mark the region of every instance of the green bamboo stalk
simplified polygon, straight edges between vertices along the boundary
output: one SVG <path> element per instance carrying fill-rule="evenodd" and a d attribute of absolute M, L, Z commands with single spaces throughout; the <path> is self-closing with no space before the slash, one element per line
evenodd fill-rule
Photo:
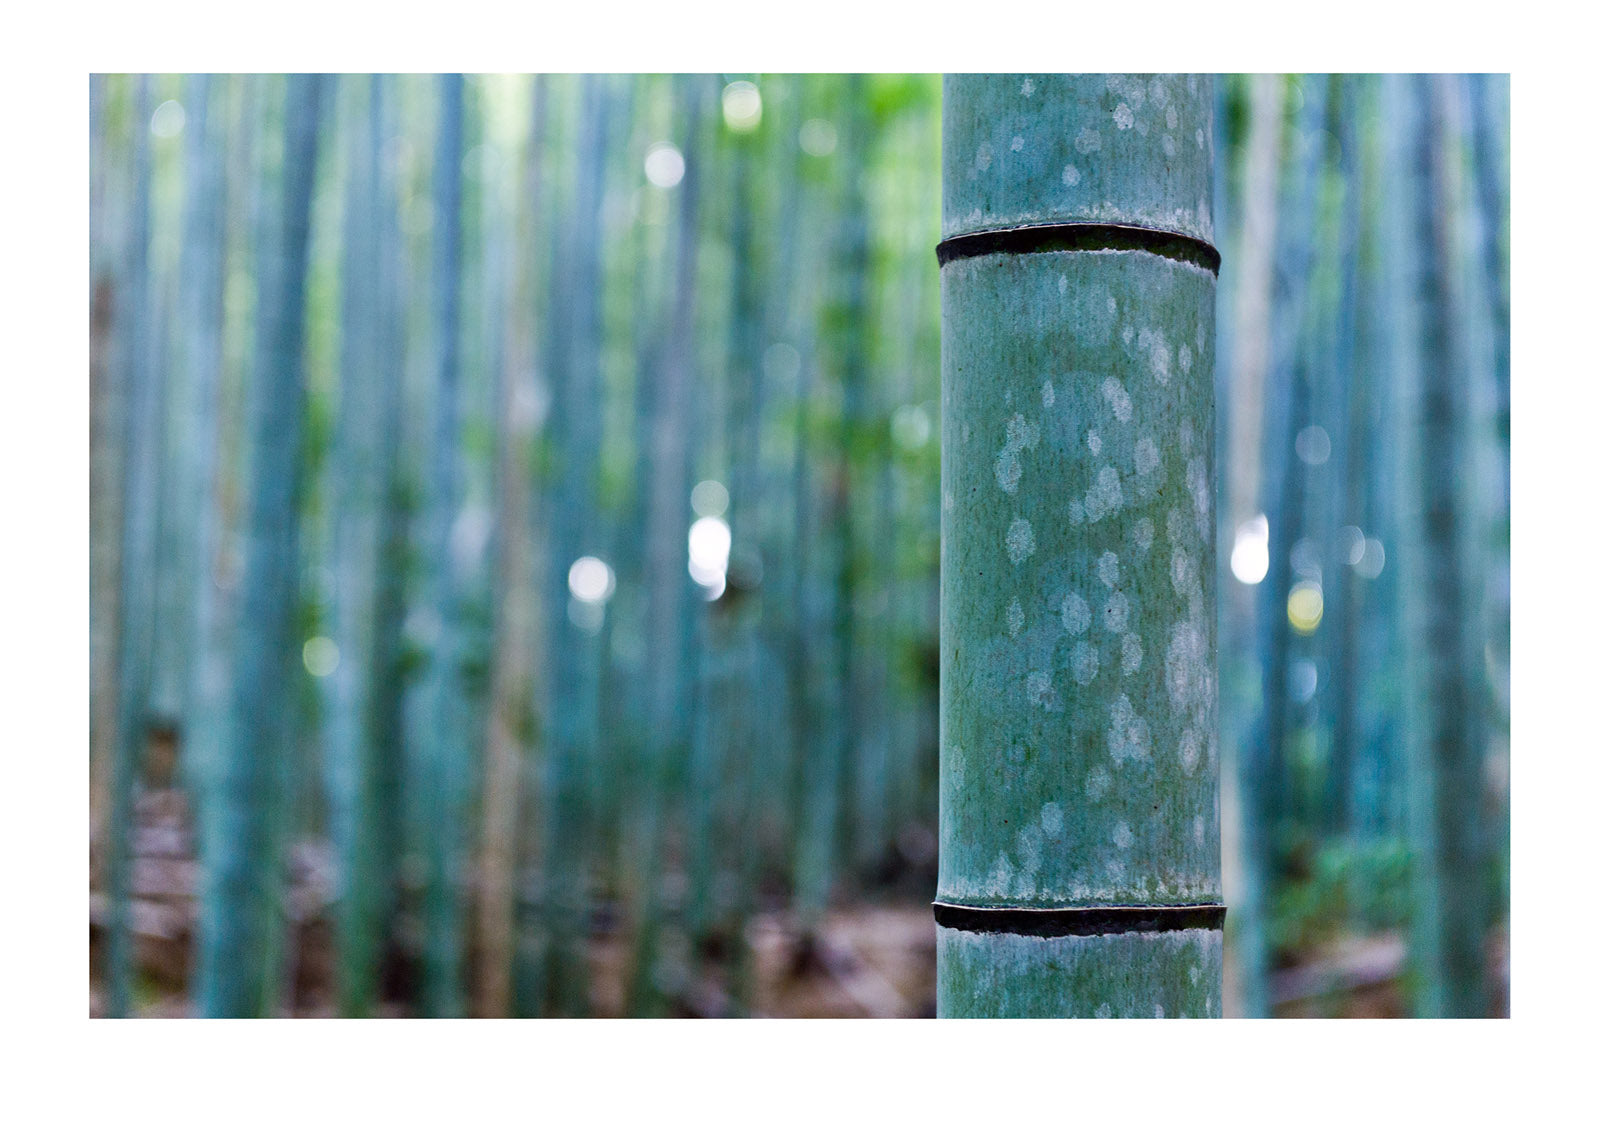
<path fill-rule="evenodd" d="M 396 904 L 395 808 L 379 787 L 393 751 L 380 741 L 391 674 L 386 664 L 384 601 L 385 552 L 393 520 L 392 489 L 397 451 L 393 422 L 398 386 L 384 364 L 384 321 L 380 315 L 380 244 L 384 211 L 381 195 L 385 78 L 375 76 L 348 86 L 346 134 L 348 148 L 344 239 L 341 388 L 334 446 L 333 635 L 341 659 L 329 682 L 326 749 L 334 839 L 339 862 L 338 957 L 337 979 L 341 1014 L 362 1016 L 376 1008 L 380 969 Z"/>
<path fill-rule="evenodd" d="M 133 113 L 134 152 L 133 195 L 124 289 L 126 317 L 119 358 L 124 405 L 123 414 L 121 536 L 116 642 L 117 651 L 116 718 L 113 738 L 106 854 L 108 917 L 107 1014 L 126 1017 L 132 1009 L 133 950 L 130 891 L 134 806 L 146 748 L 155 625 L 155 577 L 160 456 L 163 435 L 161 374 L 152 363 L 152 303 L 150 291 L 150 78 L 140 75 Z"/>
<path fill-rule="evenodd" d="M 116 321 L 119 284 L 120 210 L 112 205 L 119 197 L 121 162 L 119 131 L 113 127 L 113 98 L 109 76 L 98 74 L 90 76 L 90 410 L 90 721 L 91 888 L 104 891 L 106 830 L 113 743 L 117 709 L 117 672 L 116 627 L 118 592 L 120 502 L 118 498 L 120 446 L 117 430 L 120 417 L 119 383 L 115 378 Z"/>
<path fill-rule="evenodd" d="M 666 1007 L 659 969 L 662 885 L 666 848 L 666 810 L 672 761 L 682 753 L 688 739 L 684 644 L 691 631 L 690 585 L 685 563 L 685 539 L 688 523 L 691 398 L 695 289 L 698 268 L 703 146 L 700 136 L 707 98 L 702 76 L 681 76 L 677 81 L 675 100 L 683 106 L 681 134 L 684 171 L 677 193 L 676 246 L 670 309 L 659 374 L 652 396 L 655 424 L 651 439 L 649 499 L 646 527 L 646 653 L 650 656 L 649 725 L 638 835 L 641 852 L 637 906 L 631 909 L 634 934 L 625 1011 L 631 1016 L 657 1015 Z"/>
<path fill-rule="evenodd" d="M 528 813 L 522 783 L 530 752 L 533 715 L 531 688 L 535 628 L 529 581 L 535 559 L 531 525 L 531 444 L 533 436 L 532 327 L 533 256 L 521 256 L 511 286 L 517 316 L 506 321 L 506 358 L 499 375 L 500 397 L 496 453 L 495 621 L 480 852 L 480 876 L 477 930 L 479 950 L 478 1011 L 482 1016 L 504 1016 L 512 1009 L 516 947 L 516 883 L 518 872 L 518 826 Z M 529 248 L 542 225 L 539 220 L 544 104 L 541 86 L 534 95 L 537 100 L 518 187 L 520 201 L 514 212 L 515 246 Z"/>
<path fill-rule="evenodd" d="M 1295 453 L 1295 436 L 1305 423 L 1309 396 L 1306 368 L 1310 345 L 1309 280 L 1312 271 L 1317 192 L 1323 152 L 1317 141 L 1322 121 L 1322 79 L 1306 75 L 1303 104 L 1290 136 L 1294 142 L 1282 191 L 1282 234 L 1275 249 L 1276 287 L 1261 449 L 1261 505 L 1269 520 L 1269 568 L 1265 581 L 1256 588 L 1250 638 L 1259 661 L 1259 707 L 1251 718 L 1241 747 L 1239 783 L 1243 878 L 1239 908 L 1241 1004 L 1247 1016 L 1271 1015 L 1270 977 L 1273 967 L 1270 926 L 1276 888 L 1281 878 L 1283 851 L 1290 804 L 1289 771 L 1284 749 L 1288 726 L 1288 666 L 1292 632 L 1285 610 L 1295 580 L 1290 555 L 1304 525 L 1304 466 Z"/>
<path fill-rule="evenodd" d="M 1210 236 L 1212 83 L 1202 76 L 1006 76 L 946 76 L 944 111 L 944 231 L 947 241 L 1031 224 L 1134 225 L 1172 235 L 1155 245 L 1094 227 L 1061 230 L 1084 244 L 992 247 L 943 263 L 943 495 L 938 1013 L 943 1017 L 1216 1015 L 1220 1006 L 1221 952 L 1217 774 L 1211 386 L 1215 276 L 1203 263 Z"/>
<path fill-rule="evenodd" d="M 213 85 L 203 99 L 191 99 L 191 107 L 210 106 L 190 117 L 190 180 L 186 198 L 185 257 L 181 282 L 186 341 L 183 360 L 194 401 L 180 420 L 192 433 L 185 447 L 191 462 L 184 470 L 193 543 L 191 569 L 183 590 L 192 595 L 192 608 L 186 628 L 181 736 L 182 766 L 198 835 L 200 859 L 210 859 L 214 849 L 207 845 L 213 793 L 226 744 L 232 571 L 227 549 L 228 523 L 223 507 L 225 473 L 229 471 L 223 426 L 226 319 L 224 288 L 228 264 L 243 248 L 228 246 L 227 219 L 247 194 L 251 136 L 248 127 L 229 131 L 223 118 L 230 106 Z M 225 168 L 224 154 L 235 154 L 233 168 Z"/>
<path fill-rule="evenodd" d="M 1372 377 L 1365 348 L 1370 337 L 1362 300 L 1371 212 L 1365 190 L 1365 144 L 1372 115 L 1375 85 L 1362 75 L 1341 78 L 1341 107 L 1338 136 L 1342 157 L 1344 263 L 1341 269 L 1336 354 L 1330 382 L 1339 429 L 1333 447 L 1339 484 L 1332 540 L 1326 554 L 1330 624 L 1328 655 L 1331 748 L 1325 803 L 1329 828 L 1348 835 L 1354 827 L 1353 806 L 1357 760 L 1361 743 L 1360 654 L 1365 582 L 1354 570 L 1338 531 L 1365 523 L 1365 493 L 1371 477 L 1368 453 Z"/>
<path fill-rule="evenodd" d="M 1416 282 L 1420 314 L 1418 368 L 1407 415 L 1414 438 L 1403 474 L 1412 481 L 1403 558 L 1413 726 L 1409 728 L 1410 814 L 1416 905 L 1411 958 L 1420 977 L 1417 1011 L 1424 1016 L 1482 1017 L 1488 1009 L 1486 831 L 1483 815 L 1483 684 L 1484 626 L 1476 581 L 1480 550 L 1472 469 L 1475 436 L 1463 349 L 1462 246 L 1455 226 L 1463 205 L 1459 153 L 1460 114 L 1458 76 L 1416 76 L 1413 87 L 1422 112 L 1415 153 L 1416 230 L 1420 235 Z"/>
<path fill-rule="evenodd" d="M 248 412 L 252 462 L 248 477 L 240 622 L 250 630 L 241 634 L 234 660 L 229 729 L 231 740 L 217 782 L 215 858 L 207 863 L 203 884 L 198 1005 L 209 1016 L 264 1015 L 274 1009 L 278 979 L 272 956 L 278 923 L 280 768 L 291 757 L 288 740 L 294 688 L 295 617 L 299 572 L 299 515 L 305 387 L 303 367 L 304 292 L 323 82 L 318 75 L 295 75 L 288 77 L 282 188 L 270 244 L 263 248 L 255 369 Z"/>
<path fill-rule="evenodd" d="M 857 456 L 866 428 L 867 335 L 869 266 L 868 217 L 862 182 L 871 140 L 863 76 L 850 76 L 842 93 L 846 125 L 840 136 L 840 188 L 834 244 L 832 303 L 822 313 L 823 364 L 836 379 L 841 398 L 837 447 L 829 455 L 820 521 L 825 567 L 831 574 L 831 592 L 826 595 L 826 612 L 817 619 L 826 626 L 828 665 L 817 747 L 808 753 L 802 771 L 803 805 L 796 852 L 795 906 L 804 931 L 816 929 L 836 883 L 839 860 L 846 857 L 844 804 L 862 716 L 861 660 L 854 617 L 858 581 L 859 523 L 853 498 Z"/>
<path fill-rule="evenodd" d="M 540 448 L 537 442 L 529 453 L 530 477 L 526 493 L 528 567 L 514 582 L 526 590 L 523 600 L 528 612 L 526 660 L 533 673 L 526 691 L 530 748 L 518 771 L 517 798 L 528 816 L 517 824 L 515 847 L 516 880 L 511 925 L 513 948 L 510 992 L 512 1012 L 523 1017 L 542 1014 L 546 997 L 544 946 L 539 931 L 544 874 L 542 821 L 548 820 L 547 794 L 541 784 L 541 772 L 548 755 L 539 724 L 548 718 L 549 667 L 546 660 L 550 618 L 564 614 L 564 609 L 540 598 L 552 589 L 543 572 L 552 566 L 535 546 L 545 523 L 544 494 L 534 486 L 542 471 L 538 464 Z M 527 231 L 544 235 L 553 230 L 547 192 L 549 155 L 546 142 L 551 98 L 550 77 L 541 74 L 534 79 L 525 167 L 522 219 Z M 552 308 L 542 285 L 541 256 L 527 255 L 519 276 L 517 307 L 524 315 L 510 320 L 512 327 L 529 326 L 526 337 L 519 338 L 517 353 L 532 372 L 543 340 L 549 341 L 547 312 Z M 530 382 L 528 412 L 534 412 L 534 395 L 548 387 L 548 378 Z M 522 247 L 534 246 L 532 240 L 521 240 Z"/>
<path fill-rule="evenodd" d="M 423 1011 L 432 1016 L 457 1016 L 463 1011 L 461 878 L 467 731 L 461 669 L 464 642 L 462 577 L 452 547 L 452 533 L 462 501 L 460 360 L 460 304 L 462 217 L 461 163 L 464 146 L 464 84 L 460 74 L 440 76 L 438 136 L 434 156 L 432 280 L 432 309 L 435 362 L 425 460 L 422 619 L 433 638 L 419 688 L 419 770 L 422 775 L 423 915 Z"/>
<path fill-rule="evenodd" d="M 568 589 L 569 569 L 580 557 L 601 552 L 598 487 L 601 432 L 598 317 L 600 199 L 607 131 L 607 95 L 602 78 L 587 76 L 581 81 L 579 150 L 573 199 L 556 240 L 558 256 L 551 293 L 549 368 L 553 394 L 549 433 L 553 461 L 547 589 L 549 607 L 548 660 L 551 674 L 551 743 L 545 778 L 547 804 L 543 826 L 544 905 L 551 1009 L 562 1016 L 583 1016 L 590 1010 L 585 953 L 594 826 L 591 769 L 598 747 L 599 644 L 593 632 L 572 615 L 576 600 Z"/>

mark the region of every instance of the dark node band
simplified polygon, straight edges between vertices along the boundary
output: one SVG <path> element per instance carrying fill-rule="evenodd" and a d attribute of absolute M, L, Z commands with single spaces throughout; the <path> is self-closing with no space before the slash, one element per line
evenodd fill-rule
<path fill-rule="evenodd" d="M 955 260 L 1000 253 L 1019 254 L 1059 251 L 1140 251 L 1199 266 L 1216 276 L 1220 268 L 1220 254 L 1214 246 L 1202 240 L 1175 232 L 1129 225 L 1070 223 L 1065 224 L 1038 225 L 982 231 L 948 238 L 936 246 L 940 266 Z"/>
<path fill-rule="evenodd" d="M 1041 909 L 1008 907 L 985 908 L 934 902 L 935 923 L 944 927 L 976 933 L 1001 933 L 1040 937 L 1080 936 L 1181 931 L 1194 929 L 1221 930 L 1227 908 L 1220 904 L 1161 906 L 1103 906 Z"/>

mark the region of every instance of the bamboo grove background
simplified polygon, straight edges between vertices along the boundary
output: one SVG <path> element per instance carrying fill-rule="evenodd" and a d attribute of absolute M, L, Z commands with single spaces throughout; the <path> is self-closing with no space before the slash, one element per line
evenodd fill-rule
<path fill-rule="evenodd" d="M 91 80 L 91 1007 L 92 1013 L 542 1015 L 931 1014 L 937 790 L 939 80 L 934 76 L 95 76 Z M 1236 76 L 1217 83 L 1219 549 L 1229 1010 L 1246 1013 L 1498 1013 L 1508 1010 L 1509 461 L 1508 84 L 1503 76 Z"/>

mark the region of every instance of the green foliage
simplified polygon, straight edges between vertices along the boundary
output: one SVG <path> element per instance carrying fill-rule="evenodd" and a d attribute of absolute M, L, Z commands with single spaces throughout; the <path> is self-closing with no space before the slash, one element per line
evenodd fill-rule
<path fill-rule="evenodd" d="M 1413 856 L 1404 838 L 1392 835 L 1365 844 L 1345 839 L 1319 845 L 1303 840 L 1290 855 L 1290 872 L 1275 892 L 1271 915 L 1270 943 L 1280 959 L 1308 950 L 1348 933 L 1354 923 L 1373 930 L 1405 929 L 1410 923 L 1411 906 L 1408 892 Z"/>

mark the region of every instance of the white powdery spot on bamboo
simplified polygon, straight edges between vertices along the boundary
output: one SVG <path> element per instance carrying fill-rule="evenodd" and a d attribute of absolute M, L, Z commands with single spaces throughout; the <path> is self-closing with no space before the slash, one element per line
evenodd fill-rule
<path fill-rule="evenodd" d="M 1096 430 L 1092 429 L 1087 433 L 1085 442 L 1091 453 L 1097 456 L 1101 451 L 1103 444 L 1101 438 Z"/>
<path fill-rule="evenodd" d="M 1068 502 L 1068 512 L 1069 522 L 1074 526 L 1081 525 L 1085 519 L 1085 508 L 1082 501 L 1074 499 Z"/>
<path fill-rule="evenodd" d="M 1115 826 L 1112 836 L 1114 844 L 1120 849 L 1126 850 L 1133 844 L 1134 836 L 1130 825 L 1123 820 Z"/>
<path fill-rule="evenodd" d="M 1015 637 L 1022 631 L 1025 621 L 1025 616 L 1019 599 L 1014 597 L 1010 602 L 1006 612 L 1007 630 L 1010 636 Z"/>
<path fill-rule="evenodd" d="M 1129 633 L 1122 636 L 1122 647 L 1121 670 L 1124 675 L 1130 675 L 1136 673 L 1142 665 L 1142 640 L 1139 634 Z"/>
<path fill-rule="evenodd" d="M 1015 873 L 1015 869 L 1009 856 L 1002 852 L 999 856 L 991 876 L 991 893 L 998 895 L 1009 894 L 1012 886 L 1012 879 Z"/>
<path fill-rule="evenodd" d="M 1133 527 L 1133 537 L 1138 548 L 1142 551 L 1148 551 L 1153 544 L 1155 535 L 1154 522 L 1146 515 L 1138 519 Z"/>
<path fill-rule="evenodd" d="M 1080 641 L 1074 647 L 1072 654 L 1073 677 L 1078 684 L 1086 686 L 1094 680 L 1098 672 L 1099 664 L 1098 650 L 1088 641 Z"/>
<path fill-rule="evenodd" d="M 1033 706 L 1053 707 L 1057 698 L 1048 675 L 1041 671 L 1032 671 L 1027 674 L 1025 689 L 1027 700 Z"/>
<path fill-rule="evenodd" d="M 1063 624 L 1069 633 L 1075 636 L 1081 635 L 1089 628 L 1091 620 L 1091 611 L 1088 602 L 1080 595 L 1074 592 L 1067 595 L 1062 604 L 1062 614 Z"/>
<path fill-rule="evenodd" d="M 1013 564 L 1019 564 L 1033 554 L 1035 547 L 1034 533 L 1028 519 L 1017 517 L 1011 524 L 1005 538 L 1008 555 Z"/>
<path fill-rule="evenodd" d="M 1046 379 L 1041 388 L 1041 400 L 1043 407 L 1048 408 L 1053 407 L 1055 400 L 1055 392 L 1052 381 Z"/>
<path fill-rule="evenodd" d="M 1062 178 L 1063 184 L 1068 187 L 1074 187 L 1080 182 L 1081 174 L 1075 165 L 1071 164 L 1067 164 L 1063 169 Z"/>
<path fill-rule="evenodd" d="M 1022 472 L 1022 468 L 1018 453 L 1005 447 L 996 458 L 994 469 L 997 484 L 1006 494 L 1014 494 L 1018 487 Z"/>
<path fill-rule="evenodd" d="M 1176 105 L 1168 105 L 1166 112 L 1165 119 L 1168 129 L 1177 130 L 1179 122 L 1179 117 Z"/>
<path fill-rule="evenodd" d="M 1178 147 L 1176 140 L 1169 134 L 1163 134 L 1161 142 L 1162 148 L 1164 155 L 1170 159 L 1176 157 Z"/>
<path fill-rule="evenodd" d="M 1179 745 L 1179 755 L 1180 761 L 1186 773 L 1192 774 L 1199 764 L 1200 760 L 1200 744 L 1197 736 L 1192 728 L 1186 728 L 1181 735 Z"/>
<path fill-rule="evenodd" d="M 1188 555 L 1181 549 L 1176 549 L 1173 554 L 1170 569 L 1171 582 L 1176 593 L 1180 596 L 1186 596 L 1190 593 L 1191 575 L 1191 565 Z"/>
<path fill-rule="evenodd" d="M 1010 147 L 1013 152 L 1020 152 L 1024 146 L 1024 139 L 1019 135 L 1013 137 L 1011 141 Z"/>
<path fill-rule="evenodd" d="M 1114 123 L 1119 130 L 1128 130 L 1134 125 L 1134 115 L 1126 103 L 1122 102 L 1117 105 L 1112 115 Z"/>
<path fill-rule="evenodd" d="M 1204 150 L 1205 146 L 1205 135 L 1203 129 L 1197 128 L 1195 132 L 1195 142 L 1198 149 Z"/>
<path fill-rule="evenodd" d="M 1166 654 L 1165 681 L 1171 705 L 1181 711 L 1199 702 L 1205 692 L 1207 651 L 1205 636 L 1198 623 L 1185 620 L 1174 627 Z"/>
<path fill-rule="evenodd" d="M 990 168 L 992 161 L 992 149 L 987 142 L 979 143 L 976 154 L 976 168 L 980 171 L 985 171 Z"/>
<path fill-rule="evenodd" d="M 1202 816 L 1197 815 L 1193 820 L 1192 834 L 1196 845 L 1200 847 L 1204 847 L 1206 838 L 1206 824 Z"/>
<path fill-rule="evenodd" d="M 1126 423 L 1132 419 L 1133 407 L 1131 399 L 1121 382 L 1116 377 L 1107 377 L 1103 383 L 1101 389 L 1102 394 L 1110 404 L 1114 414 L 1119 421 Z"/>
<path fill-rule="evenodd" d="M 1098 766 L 1091 770 L 1085 778 L 1085 794 L 1090 801 L 1098 801 L 1104 798 L 1110 789 L 1111 779 L 1109 772 L 1104 766 Z"/>
<path fill-rule="evenodd" d="M 1042 807 L 1040 817 L 1040 826 L 1045 833 L 1052 836 L 1060 834 L 1064 826 L 1064 815 L 1061 805 L 1055 802 L 1048 802 Z"/>
<path fill-rule="evenodd" d="M 1115 587 L 1119 579 L 1119 564 L 1117 555 L 1111 551 L 1105 551 L 1098 560 L 1097 569 L 1102 583 L 1109 587 Z"/>
<path fill-rule="evenodd" d="M 1023 414 L 1019 413 L 1014 415 L 1007 421 L 1005 446 L 1019 451 L 1031 449 L 1036 445 L 1039 438 L 1039 427 L 1028 421 Z"/>
<path fill-rule="evenodd" d="M 1171 373 L 1171 352 L 1165 337 L 1159 330 L 1143 329 L 1139 331 L 1139 347 L 1148 357 L 1151 370 L 1158 383 L 1165 385 L 1169 382 Z"/>
<path fill-rule="evenodd" d="M 1153 439 L 1147 436 L 1139 439 L 1135 445 L 1134 456 L 1135 469 L 1137 474 L 1142 477 L 1151 475 L 1159 470 L 1161 462 L 1160 453 Z"/>
<path fill-rule="evenodd" d="M 1101 138 L 1099 132 L 1091 127 L 1085 126 L 1078 133 L 1075 140 L 1075 148 L 1080 154 L 1087 155 L 1099 151 L 1101 147 Z"/>
<path fill-rule="evenodd" d="M 1114 634 L 1120 635 L 1127 630 L 1129 617 L 1129 598 L 1120 591 L 1115 591 L 1109 597 L 1102 611 L 1102 618 L 1107 630 Z"/>
<path fill-rule="evenodd" d="M 1100 469 L 1095 484 L 1086 495 L 1083 502 L 1084 511 L 1089 521 L 1096 522 L 1103 518 L 1120 510 L 1123 502 L 1120 478 L 1116 468 L 1108 465 Z"/>
<path fill-rule="evenodd" d="M 1181 370 L 1186 374 L 1191 371 L 1193 363 L 1193 355 L 1192 351 L 1187 343 L 1181 343 L 1179 351 L 1179 365 Z"/>
<path fill-rule="evenodd" d="M 1210 486 L 1206 472 L 1206 464 L 1204 458 L 1196 457 L 1189 460 L 1187 467 L 1186 481 L 1188 489 L 1193 499 L 1197 521 L 1203 525 L 1209 522 L 1211 495 Z"/>
<path fill-rule="evenodd" d="M 1031 97 L 1034 92 L 1034 84 L 1032 78 L 1025 78 L 1022 83 L 1020 88 L 1020 92 L 1023 97 Z"/>
<path fill-rule="evenodd" d="M 1108 750 L 1114 762 L 1119 765 L 1128 760 L 1143 760 L 1149 757 L 1150 739 L 1148 724 L 1135 710 L 1128 696 L 1122 693 L 1113 704 L 1110 711 L 1111 723 L 1107 736 Z"/>
<path fill-rule="evenodd" d="M 1043 860 L 1043 831 L 1038 825 L 1029 824 L 1020 831 L 1017 838 L 1018 853 L 1021 867 L 1022 885 L 1025 889 L 1018 894 L 1032 894 L 1035 876 L 1039 870 Z"/>
<path fill-rule="evenodd" d="M 1095 1011 L 1095 1017 L 1099 1019 L 1110 1019 L 1113 1015 L 1109 1003 L 1101 1002 Z"/>

